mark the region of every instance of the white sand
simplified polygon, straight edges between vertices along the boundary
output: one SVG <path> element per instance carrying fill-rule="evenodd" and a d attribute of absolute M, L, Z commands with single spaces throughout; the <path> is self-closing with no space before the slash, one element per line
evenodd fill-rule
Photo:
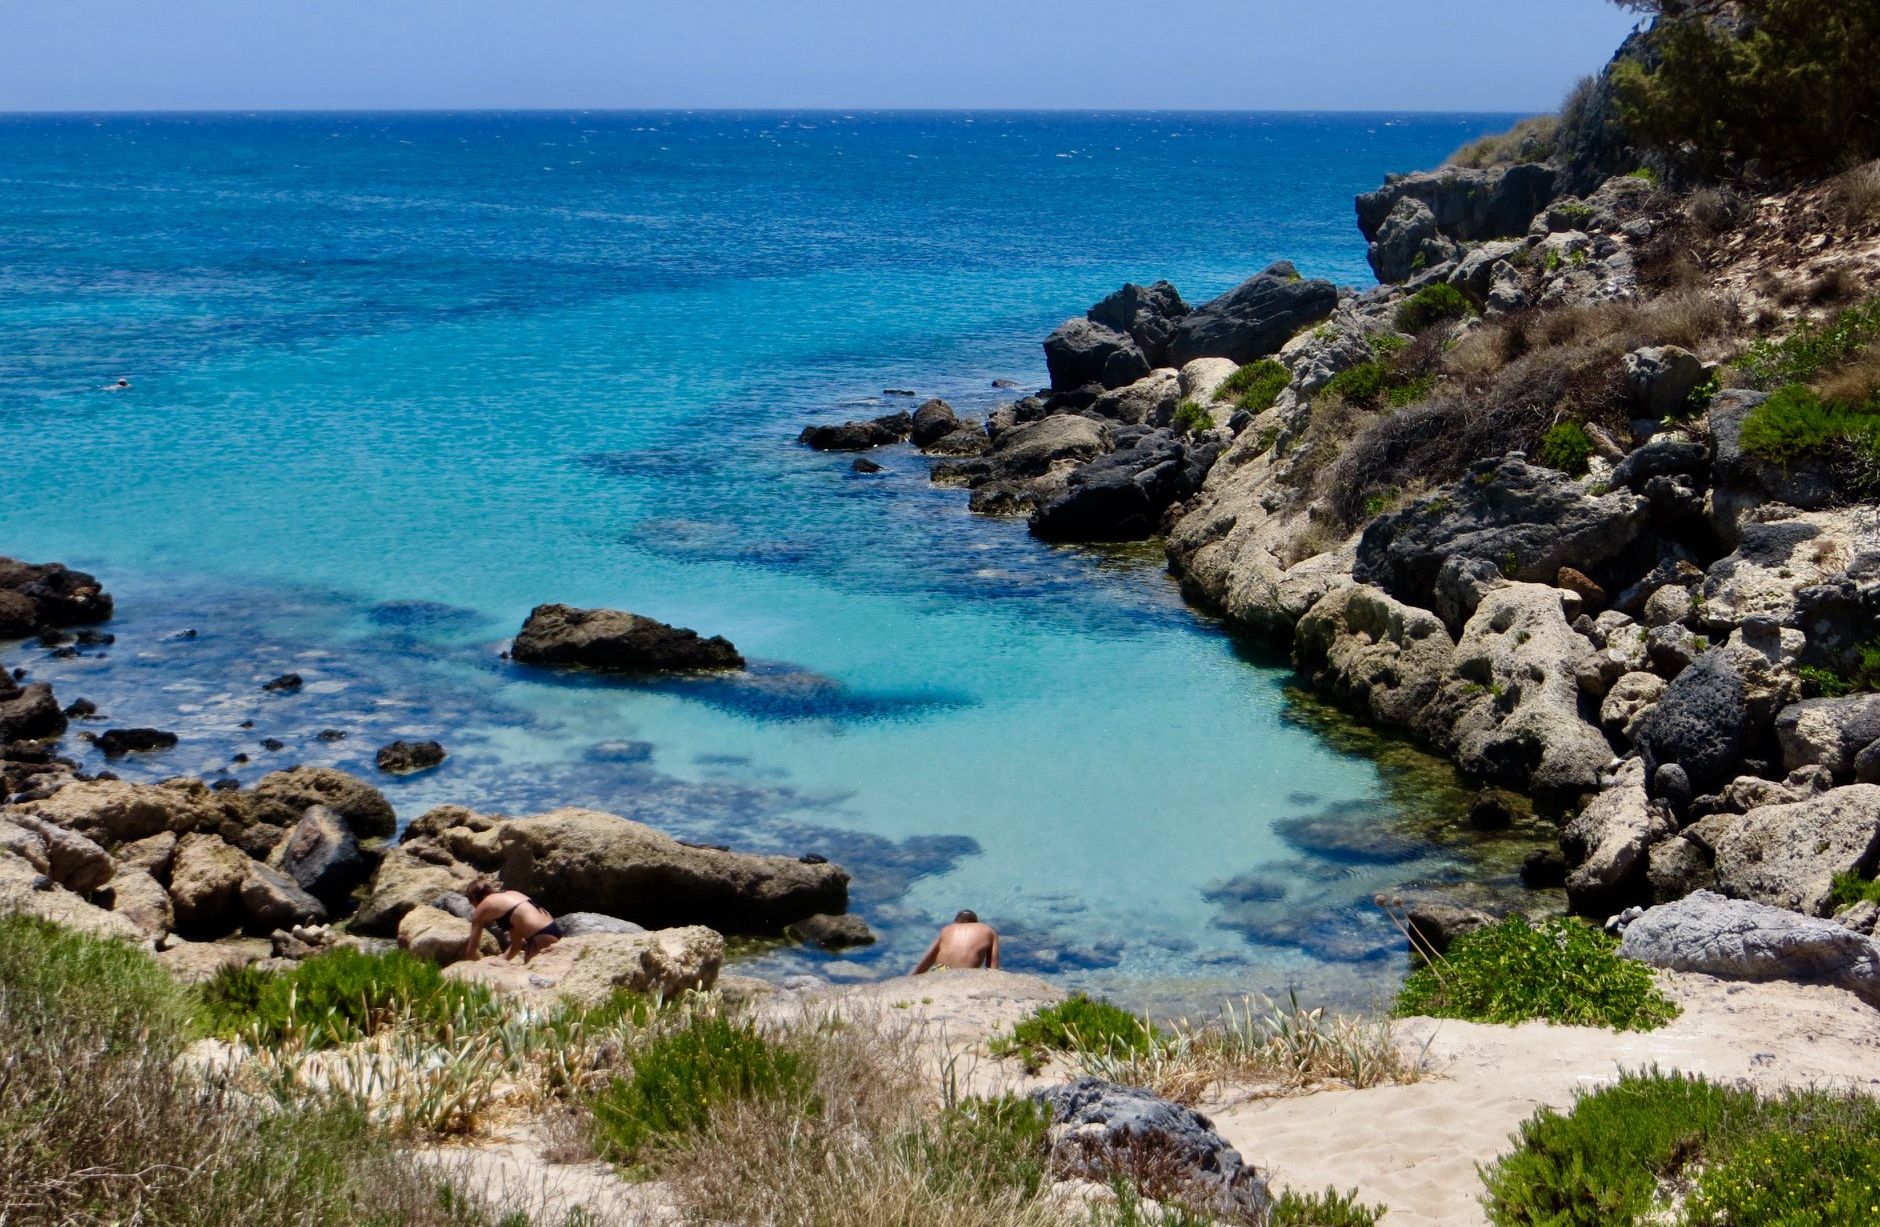
<path fill-rule="evenodd" d="M 1813 1084 L 1880 1091 L 1880 1014 L 1843 990 L 1787 984 L 1736 984 L 1701 976 L 1660 973 L 1661 985 L 1685 1008 L 1681 1017 L 1658 1031 L 1640 1034 L 1533 1023 L 1510 1027 L 1430 1020 L 1409 1020 L 1402 1032 L 1413 1044 L 1429 1039 L 1434 1076 L 1408 1086 L 1331 1090 L 1299 1097 L 1250 1101 L 1226 1094 L 1201 1105 L 1245 1158 L 1268 1170 L 1276 1185 L 1304 1191 L 1357 1188 L 1364 1201 L 1385 1203 L 1389 1227 L 1456 1227 L 1487 1222 L 1478 1201 L 1482 1187 L 1476 1168 L 1509 1149 L 1510 1134 L 1541 1105 L 1568 1107 L 1575 1091 L 1606 1085 L 1622 1071 L 1657 1066 L 1770 1089 Z"/>

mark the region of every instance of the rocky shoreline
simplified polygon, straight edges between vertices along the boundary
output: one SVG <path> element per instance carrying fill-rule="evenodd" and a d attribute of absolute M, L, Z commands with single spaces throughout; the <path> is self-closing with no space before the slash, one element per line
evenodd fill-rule
<path fill-rule="evenodd" d="M 1408 734 L 1484 785 L 1520 790 L 1559 822 L 1559 850 L 1533 854 L 1523 874 L 1532 886 L 1565 886 L 1571 910 L 1597 919 L 1710 891 L 1872 933 L 1876 909 L 1839 894 L 1880 870 L 1880 706 L 1867 658 L 1880 655 L 1880 507 L 1859 467 L 1807 454 L 1779 464 L 1745 440 L 1772 394 L 1753 357 L 1798 330 L 1824 326 L 1880 269 L 1880 232 L 1838 209 L 1830 182 L 1755 199 L 1669 190 L 1629 152 L 1608 113 L 1553 161 L 1400 175 L 1355 202 L 1378 287 L 1360 292 L 1305 279 L 1283 261 L 1197 308 L 1167 282 L 1123 287 L 1044 339 L 1050 386 L 962 425 L 943 401 L 888 419 L 804 431 L 804 445 L 854 450 L 909 441 L 930 456 L 933 482 L 967 487 L 972 512 L 1026 518 L 1033 536 L 1056 543 L 1164 539 L 1169 568 L 1191 601 L 1288 654 L 1303 680 L 1362 719 Z M 1610 111 L 1611 70 L 1591 94 Z"/>

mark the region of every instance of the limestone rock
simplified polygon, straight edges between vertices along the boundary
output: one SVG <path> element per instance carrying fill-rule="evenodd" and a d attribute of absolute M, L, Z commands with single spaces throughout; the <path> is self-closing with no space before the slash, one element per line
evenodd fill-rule
<path fill-rule="evenodd" d="M 16 913 L 30 916 L 97 936 L 142 941 L 145 935 L 132 921 L 107 909 L 96 906 L 70 891 L 51 883 L 23 857 L 0 855 L 0 914 Z"/>
<path fill-rule="evenodd" d="M 1743 522 L 1735 551 L 1708 567 L 1702 589 L 1705 622 L 1713 626 L 1736 626 L 1757 615 L 1766 616 L 1785 627 L 1801 627 L 1801 592 L 1853 574 L 1880 575 L 1880 543 L 1863 524 L 1861 509 L 1793 513 L 1785 510 L 1765 509 L 1755 514 L 1766 517 Z"/>
<path fill-rule="evenodd" d="M 469 939 L 470 922 L 428 905 L 412 908 L 403 915 L 397 926 L 397 938 L 399 946 L 412 954 L 447 967 L 462 959 Z M 495 938 L 486 931 L 480 938 L 479 951 L 485 955 L 500 955 L 502 951 Z"/>
<path fill-rule="evenodd" d="M 165 832 L 184 833 L 217 827 L 226 816 L 226 810 L 212 791 L 198 780 L 176 781 L 155 785 L 137 784 L 116 780 L 96 780 L 70 783 L 51 796 L 23 807 L 49 821 L 84 834 L 104 844 L 139 840 Z"/>
<path fill-rule="evenodd" d="M 57 737 L 65 731 L 68 721 L 49 684 L 41 682 L 20 686 L 6 673 L 0 671 L 0 743 Z"/>
<path fill-rule="evenodd" d="M 1600 710 L 1601 727 L 1610 735 L 1620 737 L 1630 742 L 1635 740 L 1639 724 L 1652 711 L 1667 689 L 1667 683 L 1656 675 L 1644 672 L 1630 672 L 1622 675 L 1605 695 Z"/>
<path fill-rule="evenodd" d="M 618 918 L 591 912 L 574 912 L 557 915 L 556 920 L 567 937 L 576 937 L 617 934 L 633 934 L 646 932 L 645 927 Z"/>
<path fill-rule="evenodd" d="M 249 858 L 214 835 L 193 831 L 179 839 L 171 871 L 170 888 L 178 930 L 187 934 L 220 935 L 239 926 L 241 890 L 248 877 Z"/>
<path fill-rule="evenodd" d="M 817 913 L 846 912 L 848 875 L 835 865 L 778 856 L 758 856 L 687 846 L 645 825 L 596 811 L 564 808 L 540 816 L 504 823 L 498 836 L 503 853 L 502 879 L 507 887 L 534 895 L 553 910 L 590 910 L 631 919 L 650 928 L 703 924 L 730 933 L 776 933 L 789 923 Z"/>
<path fill-rule="evenodd" d="M 1880 740 L 1880 694 L 1860 694 L 1843 697 L 1806 700 L 1784 708 L 1776 718 L 1776 734 L 1782 747 L 1784 768 L 1790 770 L 1819 764 L 1841 778 L 1853 775 L 1857 756 Z"/>
<path fill-rule="evenodd" d="M 1460 251 L 1456 243 L 1440 233 L 1435 216 L 1426 203 L 1405 195 L 1398 200 L 1380 226 L 1368 249 L 1368 259 L 1379 281 L 1389 283 L 1405 281 L 1418 271 L 1443 264 L 1456 258 Z"/>
<path fill-rule="evenodd" d="M 1831 921 L 1803 917 L 1784 909 L 1701 891 L 1680 900 L 1651 908 L 1625 928 L 1620 954 L 1654 966 L 1736 980 L 1762 981 L 1783 979 L 1822 982 L 1849 990 L 1880 1007 L 1880 944 Z"/>
<path fill-rule="evenodd" d="M 377 752 L 375 761 L 379 770 L 389 774 L 410 774 L 431 769 L 441 764 L 447 756 L 444 747 L 436 740 L 412 741 L 400 739 L 381 747 Z"/>
<path fill-rule="evenodd" d="M 30 813 L 14 812 L 6 818 L 7 825 L 29 833 L 38 840 L 43 852 L 40 858 L 29 857 L 54 883 L 80 895 L 88 895 L 111 879 L 117 868 L 116 861 L 91 839 Z"/>
<path fill-rule="evenodd" d="M 178 839 L 174 832 L 162 831 L 157 834 L 121 846 L 115 851 L 122 871 L 128 870 L 145 872 L 161 883 L 167 883 Z"/>
<path fill-rule="evenodd" d="M 1336 287 L 1324 280 L 1303 280 L 1289 262 L 1281 261 L 1193 311 L 1177 323 L 1170 341 L 1169 362 L 1179 367 L 1200 358 L 1221 357 L 1243 365 L 1274 353 L 1298 331 L 1330 315 L 1339 302 Z"/>
<path fill-rule="evenodd" d="M 621 989 L 670 999 L 692 990 L 708 990 L 715 984 L 724 959 L 724 939 L 708 928 L 693 926 L 635 934 L 602 934 L 568 937 L 550 946 L 525 966 L 521 961 L 485 960 L 472 963 L 454 962 L 445 971 L 446 978 L 484 984 L 499 991 L 569 998 L 582 1004 L 599 1004 Z M 467 928 L 458 934 L 458 954 L 467 938 Z"/>
<path fill-rule="evenodd" d="M 1171 420 L 1182 397 L 1180 374 L 1170 367 L 1153 371 L 1142 379 L 1124 387 L 1104 392 L 1095 399 L 1088 411 L 1098 416 L 1127 425 L 1165 425 Z"/>
<path fill-rule="evenodd" d="M 647 672 L 741 669 L 745 661 L 729 641 L 718 635 L 708 639 L 689 629 L 673 627 L 633 613 L 603 609 L 578 609 L 560 603 L 535 606 L 513 644 L 512 655 L 517 662 L 538 665 L 568 665 Z"/>
<path fill-rule="evenodd" d="M 1627 354 L 1624 360 L 1624 376 L 1627 395 L 1636 413 L 1646 418 L 1661 419 L 1680 414 L 1684 411 L 1691 394 L 1705 378 L 1704 364 L 1694 353 L 1676 346 L 1657 346 L 1639 349 Z"/>
<path fill-rule="evenodd" d="M 1314 604 L 1298 624 L 1294 640 L 1295 666 L 1312 679 L 1314 688 L 1332 695 L 1385 724 L 1407 729 L 1435 696 L 1450 673 L 1455 647 L 1441 621 L 1426 611 L 1402 604 L 1373 586 L 1353 585 L 1335 590 Z"/>
<path fill-rule="evenodd" d="M 1368 242 L 1373 240 L 1401 199 L 1410 198 L 1424 203 L 1431 211 L 1442 234 L 1465 242 L 1524 235 L 1530 223 L 1554 197 L 1556 171 L 1549 165 L 1532 163 L 1479 170 L 1449 167 L 1437 171 L 1389 176 L 1381 189 L 1357 197 L 1358 227 Z"/>
<path fill-rule="evenodd" d="M 299 925 L 324 923 L 328 915 L 325 906 L 285 874 L 258 861 L 247 861 L 246 873 L 239 890 L 242 909 L 251 932 L 266 933 Z"/>
<path fill-rule="evenodd" d="M 1562 844 L 1573 867 L 1566 882 L 1570 908 L 1583 915 L 1605 915 L 1644 895 L 1648 850 L 1653 844 L 1676 833 L 1676 824 L 1647 798 L 1645 765 L 1635 758 L 1626 762 L 1613 782 L 1594 797 L 1563 831 Z"/>
<path fill-rule="evenodd" d="M 1222 384 L 1239 369 L 1231 359 L 1219 358 L 1200 358 L 1187 363 L 1180 368 L 1178 389 L 1180 398 L 1193 400 L 1204 405 L 1212 404 Z"/>
<path fill-rule="evenodd" d="M 1169 507 L 1197 493 L 1222 446 L 1218 438 L 1184 438 L 1173 430 L 1159 429 L 1143 434 L 1133 442 L 1068 473 L 1063 491 L 1042 504 L 1029 520 L 1031 534 L 1047 541 L 1071 542 L 1141 540 L 1156 534 Z"/>
<path fill-rule="evenodd" d="M 800 943 L 817 946 L 827 950 L 836 950 L 875 944 L 877 937 L 861 917 L 851 914 L 831 915 L 818 913 L 785 927 L 785 935 Z"/>
<path fill-rule="evenodd" d="M 1734 822 L 1715 842 L 1718 889 L 1725 894 L 1819 916 L 1830 912 L 1832 879 L 1838 873 L 1871 870 L 1880 859 L 1880 785 L 1853 784 L 1799 802 L 1755 808 Z"/>
<path fill-rule="evenodd" d="M 333 768 L 304 766 L 265 775 L 247 796 L 248 809 L 255 821 L 279 827 L 296 826 L 312 806 L 324 806 L 342 818 L 357 836 L 367 838 L 391 836 L 396 828 L 396 813 L 383 793 L 355 777 Z"/>
<path fill-rule="evenodd" d="M 155 938 L 175 929 L 175 914 L 171 899 L 165 888 L 147 872 L 135 869 L 120 869 L 99 893 L 99 903 L 130 921 L 146 934 Z"/>
<path fill-rule="evenodd" d="M 460 890 L 478 876 L 474 870 L 453 860 L 437 863 L 422 859 L 410 849 L 399 847 L 388 852 L 374 873 L 364 901 L 352 919 L 350 927 L 356 932 L 384 936 L 396 933 L 401 919 L 414 908 L 429 905 L 442 894 Z"/>

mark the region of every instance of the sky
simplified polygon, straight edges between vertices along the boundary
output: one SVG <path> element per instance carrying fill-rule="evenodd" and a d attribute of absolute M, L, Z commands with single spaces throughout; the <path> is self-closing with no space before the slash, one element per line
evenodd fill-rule
<path fill-rule="evenodd" d="M 1555 107 L 1574 80 L 1603 66 L 1634 18 L 1601 0 L 723 0 L 0 0 L 0 111 L 555 108 L 973 108 L 1534 111 Z"/>

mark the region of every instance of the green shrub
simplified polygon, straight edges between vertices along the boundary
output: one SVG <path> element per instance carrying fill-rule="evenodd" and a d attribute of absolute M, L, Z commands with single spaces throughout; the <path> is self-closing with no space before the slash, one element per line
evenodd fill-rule
<path fill-rule="evenodd" d="M 1424 287 L 1398 306 L 1393 319 L 1397 331 L 1413 334 L 1419 333 L 1436 324 L 1473 314 L 1473 308 L 1461 291 L 1445 282 Z"/>
<path fill-rule="evenodd" d="M 1696 1079 L 1653 1073 L 1625 1076 L 1616 1084 L 1578 1098 L 1568 1114 L 1544 1107 L 1520 1126 L 1515 1150 L 1482 1169 L 1490 1221 L 1500 1227 L 1608 1227 L 1635 1223 L 1654 1208 L 1660 1178 L 1673 1172 L 1708 1145 L 1729 1113 L 1751 1111 L 1754 1095 Z"/>
<path fill-rule="evenodd" d="M 1617 940 L 1577 920 L 1555 917 L 1533 926 L 1522 916 L 1515 916 L 1458 938 L 1444 955 L 1411 971 L 1393 1009 L 1398 1016 L 1428 1015 L 1502 1024 L 1542 1018 L 1558 1024 L 1602 1026 L 1618 1030 L 1652 1030 L 1678 1015 L 1678 1007 L 1657 990 L 1648 967 L 1617 955 Z"/>
<path fill-rule="evenodd" d="M 688 1010 L 684 1017 L 631 1055 L 629 1077 L 614 1079 L 589 1100 L 596 1151 L 614 1163 L 633 1164 L 651 1142 L 704 1130 L 716 1109 L 737 1100 L 776 1100 L 811 1104 L 815 1065 L 808 1053 L 773 1042 L 749 1021 L 733 1020 L 717 1010 Z"/>
<path fill-rule="evenodd" d="M 1402 408 L 1420 402 L 1428 397 L 1434 390 L 1438 378 L 1433 372 L 1424 375 L 1398 383 L 1389 389 L 1386 395 L 1387 402 L 1394 408 Z"/>
<path fill-rule="evenodd" d="M 1113 1055 L 1148 1053 L 1154 1038 L 1154 1029 L 1144 1020 L 1108 1002 L 1088 997 L 1080 993 L 1054 1004 L 1040 1007 L 1015 1025 L 1010 1036 L 996 1037 L 988 1047 L 994 1057 L 1020 1056 L 1029 1071 L 1037 1071 L 1052 1052 L 1077 1051 Z"/>
<path fill-rule="evenodd" d="M 1858 493 L 1871 479 L 1871 470 L 1880 469 L 1880 413 L 1871 408 L 1826 401 L 1804 385 L 1789 385 L 1777 391 L 1747 415 L 1741 427 L 1740 445 L 1746 454 L 1785 467 L 1805 458 L 1818 458 L 1849 474 L 1849 483 Z"/>
<path fill-rule="evenodd" d="M 1880 692 L 1880 636 L 1857 647 L 1854 663 L 1847 673 L 1812 665 L 1802 666 L 1798 671 L 1807 697 L 1838 698 L 1857 693 Z"/>
<path fill-rule="evenodd" d="M 1571 476 L 1582 476 L 1588 471 L 1589 461 L 1595 450 L 1592 440 L 1579 422 L 1563 421 L 1554 424 L 1543 437 L 1536 454 L 1540 464 Z"/>
<path fill-rule="evenodd" d="M 1615 1085 L 1580 1095 L 1566 1114 L 1543 1107 L 1516 1134 L 1517 1148 L 1482 1169 L 1488 1215 L 1497 1227 L 1639 1227 L 1646 1223 L 1698 1227 L 1849 1227 L 1871 1223 L 1880 1192 L 1880 1103 L 1864 1096 L 1809 1089 L 1761 1099 L 1754 1091 L 1654 1071 L 1624 1075 Z M 1687 1190 L 1680 1207 L 1672 1198 L 1679 1189 Z"/>
<path fill-rule="evenodd" d="M 272 1046 L 293 1037 L 317 1048 L 340 1046 L 371 1035 L 393 1024 L 410 1023 L 435 1030 L 462 1020 L 493 1017 L 496 1007 L 487 988 L 445 980 L 436 964 L 398 949 L 374 955 L 342 946 L 306 960 L 287 972 L 262 972 L 249 967 L 222 969 L 199 990 L 203 1016 L 210 1032 L 224 1036 L 243 1035 Z"/>
<path fill-rule="evenodd" d="M 1289 1190 L 1283 1191 L 1273 1204 L 1269 1227 L 1375 1227 L 1384 1216 L 1385 1207 L 1381 1205 L 1365 1205 L 1357 1201 L 1356 1189 L 1342 1195 L 1329 1185 L 1323 1193 L 1302 1195 Z"/>
<path fill-rule="evenodd" d="M 1836 911 L 1864 902 L 1880 903 L 1880 881 L 1867 879 L 1854 871 L 1836 873 L 1832 879 L 1831 900 Z"/>
<path fill-rule="evenodd" d="M 1748 387 L 1768 391 L 1792 384 L 1808 382 L 1857 356 L 1880 339 L 1880 297 L 1874 297 L 1839 312 L 1835 317 L 1820 324 L 1804 323 L 1782 339 L 1757 341 L 1749 346 L 1734 364 Z"/>
<path fill-rule="evenodd" d="M 1270 358 L 1241 366 L 1223 382 L 1214 395 L 1215 400 L 1232 400 L 1236 408 L 1258 413 L 1271 406 L 1291 381 L 1291 373 L 1282 363 Z"/>
<path fill-rule="evenodd" d="M 1376 401 L 1388 391 L 1391 381 L 1389 369 L 1383 361 L 1374 360 L 1358 364 L 1338 373 L 1322 387 L 1320 395 L 1334 396 L 1353 404 L 1366 404 Z"/>
<path fill-rule="evenodd" d="M 1620 120 L 1635 142 L 1698 174 L 1728 174 L 1754 159 L 1767 171 L 1781 170 L 1796 174 L 1832 171 L 1880 155 L 1880 77 L 1869 64 L 1870 48 L 1880 44 L 1880 7 L 1868 2 L 1824 4 L 1817 0 L 1740 0 L 1735 6 L 1750 25 L 1743 37 L 1685 4 L 1657 0 L 1643 5 L 1663 14 L 1649 38 L 1655 68 L 1630 58 L 1615 65 L 1612 80 Z"/>
<path fill-rule="evenodd" d="M 1177 431 L 1184 433 L 1198 433 L 1214 429 L 1216 423 L 1211 414 L 1194 400 L 1186 399 L 1179 403 L 1173 415 L 1173 425 Z"/>

